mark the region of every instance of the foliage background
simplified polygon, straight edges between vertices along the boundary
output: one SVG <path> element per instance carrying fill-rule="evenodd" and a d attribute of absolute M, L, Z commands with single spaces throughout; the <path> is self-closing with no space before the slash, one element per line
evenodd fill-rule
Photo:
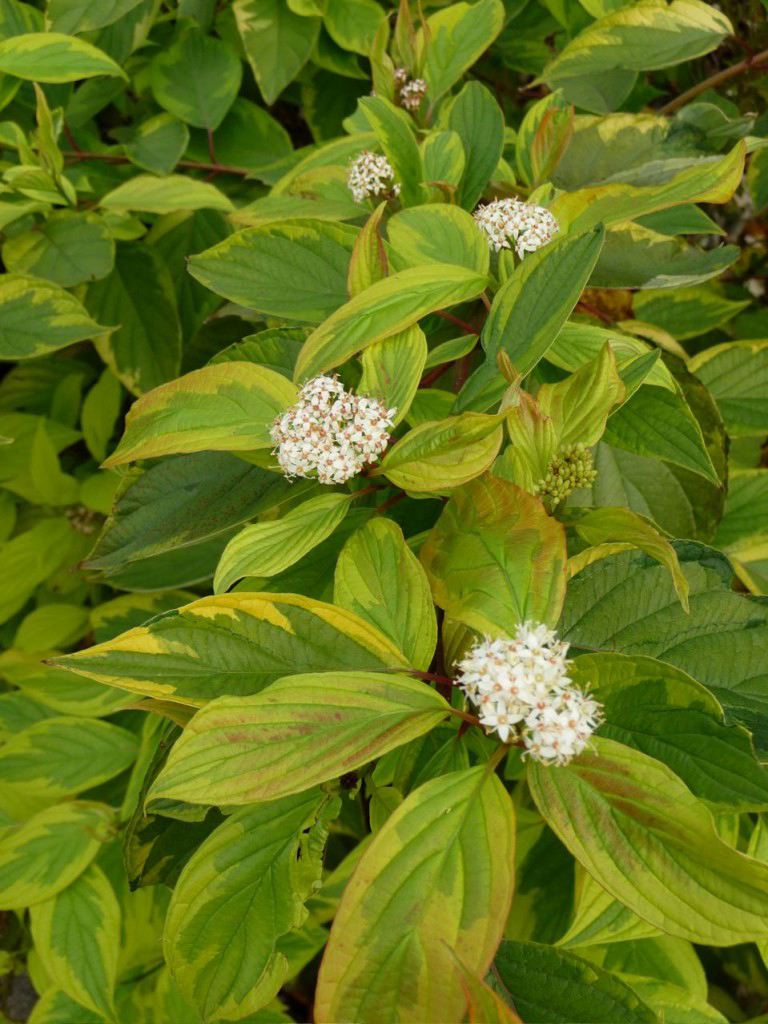
<path fill-rule="evenodd" d="M 203 366 L 248 362 L 288 379 L 308 332 L 346 302 L 351 241 L 374 209 L 351 202 L 345 166 L 364 145 L 383 145 L 403 182 L 405 206 L 521 193 L 557 210 L 567 236 L 568 218 L 608 219 L 609 233 L 593 275 L 586 252 L 556 266 L 529 257 L 531 304 L 555 311 L 534 340 L 523 316 L 505 327 L 521 343 L 544 346 L 527 388 L 568 379 L 609 341 L 615 357 L 650 357 L 632 409 L 617 409 L 595 438 L 596 485 L 559 510 L 573 559 L 602 543 L 621 544 L 573 576 L 559 628 L 582 654 L 578 670 L 607 703 L 600 751 L 618 777 L 627 751 L 640 751 L 643 792 L 671 791 L 673 803 L 652 813 L 716 831 L 727 848 L 767 862 L 765 752 L 768 555 L 768 314 L 766 307 L 768 152 L 766 5 L 756 0 L 715 5 L 663 0 L 481 0 L 473 6 L 423 3 L 432 25 L 427 99 L 408 126 L 360 98 L 391 93 L 391 69 L 413 55 L 404 12 L 386 11 L 395 36 L 381 32 L 385 6 L 370 0 L 47 0 L 0 0 L 0 223 L 4 272 L 0 282 L 0 540 L 0 566 L 0 1013 L 39 1024 L 308 1020 L 328 928 L 362 847 L 410 792 L 417 819 L 426 781 L 486 763 L 495 745 L 471 729 L 460 749 L 448 724 L 362 771 L 341 776 L 341 802 L 301 791 L 281 798 L 282 827 L 261 802 L 230 812 L 231 793 L 164 799 L 144 815 L 144 796 L 191 711 L 167 681 L 195 677 L 191 663 L 144 669 L 144 682 L 117 689 L 50 663 L 63 652 L 85 650 L 210 592 L 224 548 L 250 521 L 275 522 L 318 491 L 311 485 L 284 486 L 258 455 L 246 461 L 232 453 L 266 444 L 230 444 L 233 427 L 198 397 L 197 440 L 175 448 L 155 421 L 111 462 L 134 400 Z M 685 899 L 717 865 L 714 853 L 688 864 L 609 884 L 608 862 L 587 874 L 556 808 L 578 804 L 578 776 L 528 772 L 513 754 L 503 770 L 517 812 L 517 896 L 494 972 L 524 1020 L 707 1022 L 757 1020 L 768 1011 L 767 933 L 742 915 L 766 916 L 762 878 L 724 864 L 718 899 L 702 902 L 714 930 L 649 923 L 638 901 L 666 884 Z M 468 462 L 461 436 L 430 464 L 422 452 L 390 492 L 365 497 L 296 562 L 266 569 L 263 550 L 233 569 L 236 593 L 295 593 L 343 604 L 332 578 L 343 545 L 381 504 L 416 549 L 442 509 L 447 467 Z M 471 333 L 486 313 L 475 295 L 447 311 L 425 305 L 426 363 L 410 347 L 362 365 L 369 383 L 401 370 L 401 392 L 422 383 L 402 430 L 451 415 L 458 391 L 475 411 L 467 379 L 483 361 Z M 213 852 L 169 915 L 170 895 L 191 855 L 212 835 L 227 851 L 284 839 L 287 819 L 293 844 L 285 860 L 229 873 Z M 249 919 L 206 917 L 205 899 L 260 907 L 257 880 L 266 877 L 283 893 L 272 934 Z M 374 939 L 345 913 L 354 956 L 370 958 L 369 992 L 407 990 L 403 978 L 384 970 Z M 481 956 L 462 981 L 473 1021 L 514 1019 L 478 976 Z M 442 669 L 489 612 L 472 606 L 442 633 Z M 627 508 L 646 518 L 639 542 L 623 521 L 578 526 L 578 508 Z M 678 197 L 639 212 L 628 185 L 651 190 L 689 171 Z M 596 39 L 601 18 L 641 11 L 658 13 L 659 23 Z M 257 238 L 219 260 L 199 254 L 249 228 Z M 399 257 L 424 265 L 432 226 L 414 221 L 417 241 Z M 417 587 L 396 527 L 386 536 L 404 565 L 396 588 Z M 254 959 L 227 960 L 231 937 L 243 933 Z M 357 248 L 358 284 L 371 284 L 375 264 Z M 609 183 L 618 184 L 616 208 L 594 204 Z M 665 24 L 672 34 L 668 59 L 658 58 Z M 392 501 L 402 480 L 420 498 Z M 357 385 L 361 368 L 348 359 L 344 379 Z M 494 887 L 476 905 L 493 918 Z M 455 952 L 472 957 L 473 940 L 464 935 Z M 112 662 L 92 674 L 131 675 Z M 211 956 L 225 971 L 208 986 Z M 734 30 L 713 28 L 721 10 Z M 689 615 L 677 600 L 690 590 Z"/>

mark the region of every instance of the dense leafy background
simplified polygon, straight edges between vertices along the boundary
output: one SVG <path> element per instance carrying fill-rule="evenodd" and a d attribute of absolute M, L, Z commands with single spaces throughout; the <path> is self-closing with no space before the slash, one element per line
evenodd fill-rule
<path fill-rule="evenodd" d="M 376 0 L 0 0 L 0 360 L 0 1017 L 40 1024 L 175 1024 L 302 1021 L 653 1022 L 699 1024 L 766 1019 L 768 1006 L 768 464 L 768 411 L 766 7 L 756 0 L 485 0 L 388 5 Z M 592 685 L 607 715 L 591 750 L 563 769 L 525 763 L 513 749 L 498 767 L 497 743 L 466 721 L 446 675 L 477 633 L 506 634 L 525 616 L 550 623 L 574 646 L 576 680 Z M 371 478 L 332 490 L 277 474 L 268 429 L 307 377 L 330 371 L 397 408 L 396 440 Z M 561 225 L 556 241 L 520 261 L 490 253 L 470 214 L 480 200 L 511 194 L 550 207 Z M 592 448 L 597 479 L 554 510 L 532 494 L 552 457 L 572 443 Z M 365 147 L 386 153 L 401 187 L 399 202 L 356 204 L 345 183 L 349 162 Z M 398 102 L 395 68 L 423 77 L 427 97 L 410 113 Z"/>

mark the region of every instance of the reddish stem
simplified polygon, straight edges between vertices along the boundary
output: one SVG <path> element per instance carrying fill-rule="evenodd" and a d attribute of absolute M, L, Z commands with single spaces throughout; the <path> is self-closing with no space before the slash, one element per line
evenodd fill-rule
<path fill-rule="evenodd" d="M 465 333 L 473 335 L 479 335 L 479 330 L 475 327 L 463 320 L 444 310 L 435 311 L 436 315 L 462 329 Z"/>

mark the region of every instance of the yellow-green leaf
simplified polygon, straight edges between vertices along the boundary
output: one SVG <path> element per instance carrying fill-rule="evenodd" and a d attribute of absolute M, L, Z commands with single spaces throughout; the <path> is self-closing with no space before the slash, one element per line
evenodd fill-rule
<path fill-rule="evenodd" d="M 354 495 L 342 493 L 330 493 L 308 500 L 281 517 L 245 527 L 229 541 L 223 552 L 214 577 L 214 593 L 220 593 L 227 590 L 238 580 L 246 576 L 269 577 L 276 575 L 295 563 L 329 536 L 344 518 Z"/>
<path fill-rule="evenodd" d="M 0 360 L 16 360 L 30 358 L 52 352 L 74 343 L 102 335 L 111 329 L 94 322 L 80 302 L 63 288 L 49 281 L 18 274 L 4 274 L 0 280 Z"/>
<path fill-rule="evenodd" d="M 278 415 L 296 399 L 296 389 L 284 376 L 263 366 L 241 362 L 228 362 L 203 367 L 156 388 L 136 401 L 127 415 L 125 433 L 117 448 L 104 464 L 109 467 L 142 458 L 207 450 L 242 451 L 272 447 L 270 427 Z"/>
<path fill-rule="evenodd" d="M 3 832 L 0 836 L 0 909 L 23 908 L 48 899 L 67 887 L 85 870 L 112 833 L 115 815 L 112 809 L 103 804 L 73 801 L 45 809 L 26 821 Z"/>
<path fill-rule="evenodd" d="M 35 32 L 13 36 L 0 42 L 0 72 L 24 79 L 47 83 L 65 83 L 101 75 L 128 78 L 126 74 L 106 53 L 80 38 L 55 32 Z"/>
<path fill-rule="evenodd" d="M 413 493 L 449 494 L 453 489 L 477 477 L 491 466 L 498 453 L 502 441 L 503 431 L 499 417 L 469 412 L 422 424 L 412 429 L 389 450 L 373 475 L 383 474 L 395 485 Z"/>
<path fill-rule="evenodd" d="M 102 1014 L 110 1021 L 114 1020 L 114 994 L 121 937 L 120 933 L 121 915 L 117 898 L 108 879 L 100 868 L 93 864 L 68 887 L 49 900 L 34 906 L 31 911 L 31 926 L 35 949 L 46 971 L 57 986 L 78 1004 Z"/>
<path fill-rule="evenodd" d="M 184 210 L 212 209 L 228 212 L 233 209 L 231 201 L 214 185 L 182 175 L 157 176 L 148 174 L 140 174 L 130 179 L 108 193 L 100 201 L 100 207 L 110 210 L 133 210 L 160 214 Z"/>
<path fill-rule="evenodd" d="M 418 325 L 414 325 L 402 332 L 377 342 L 365 349 L 361 355 L 362 374 L 357 392 L 376 397 L 388 407 L 394 409 L 393 421 L 396 425 L 406 416 L 418 388 L 425 365 L 428 351 L 425 335 Z"/>
<path fill-rule="evenodd" d="M 435 613 L 428 581 L 421 565 L 408 546 L 398 525 L 383 517 L 375 517 L 352 535 L 343 548 L 336 564 L 334 588 L 334 602 L 370 622 L 393 641 L 416 669 L 427 670 L 434 654 L 437 638 Z"/>
<path fill-rule="evenodd" d="M 472 299 L 481 294 L 487 283 L 486 277 L 468 269 L 448 264 L 431 264 L 405 270 L 377 282 L 359 293 L 325 320 L 307 339 L 297 361 L 294 380 L 301 381 L 338 366 L 354 354 L 377 341 L 402 331 L 435 310 Z"/>
<path fill-rule="evenodd" d="M 241 696 L 257 693 L 268 684 L 289 673 L 355 670 L 385 671 L 410 667 L 393 643 L 372 626 L 347 610 L 300 595 L 261 593 L 236 593 L 202 598 L 95 647 L 56 659 L 58 664 L 87 677 L 143 695 L 200 706 L 221 695 Z"/>

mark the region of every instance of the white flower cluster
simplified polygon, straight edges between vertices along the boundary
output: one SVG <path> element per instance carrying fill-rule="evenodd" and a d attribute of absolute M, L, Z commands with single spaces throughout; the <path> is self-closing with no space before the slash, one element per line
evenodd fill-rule
<path fill-rule="evenodd" d="M 377 399 L 348 393 L 336 377 L 319 376 L 309 381 L 302 388 L 297 402 L 276 419 L 271 429 L 271 436 L 276 446 L 274 452 L 282 469 L 287 477 L 317 478 L 321 484 L 340 484 L 355 476 L 367 465 L 376 461 L 387 447 L 395 409 L 388 409 Z"/>
<path fill-rule="evenodd" d="M 511 734 L 521 738 L 528 754 L 534 759 L 546 765 L 563 765 L 583 751 L 592 733 L 602 721 L 601 705 L 573 684 L 568 675 L 567 644 L 557 640 L 556 634 L 545 626 L 525 623 L 518 627 L 514 639 L 486 639 L 477 643 L 459 664 L 458 683 L 477 708 L 481 724 L 489 731 L 496 731 L 503 742 L 508 742 Z"/>
<path fill-rule="evenodd" d="M 558 222 L 548 209 L 532 204 L 527 204 L 516 198 L 504 198 L 479 206 L 474 214 L 475 220 L 487 236 L 489 245 L 497 252 L 503 248 L 510 249 L 513 243 L 518 257 L 522 259 L 526 253 L 535 251 L 552 240 L 558 229 Z"/>
<path fill-rule="evenodd" d="M 418 110 L 427 91 L 427 82 L 421 78 L 410 79 L 408 71 L 401 67 L 395 70 L 395 83 L 398 88 L 398 93 L 401 105 L 408 110 Z"/>
<path fill-rule="evenodd" d="M 394 196 L 399 194 L 400 188 L 399 184 L 395 182 L 393 169 L 386 157 L 364 149 L 351 164 L 348 172 L 347 183 L 355 202 L 363 202 L 367 197 Z"/>

